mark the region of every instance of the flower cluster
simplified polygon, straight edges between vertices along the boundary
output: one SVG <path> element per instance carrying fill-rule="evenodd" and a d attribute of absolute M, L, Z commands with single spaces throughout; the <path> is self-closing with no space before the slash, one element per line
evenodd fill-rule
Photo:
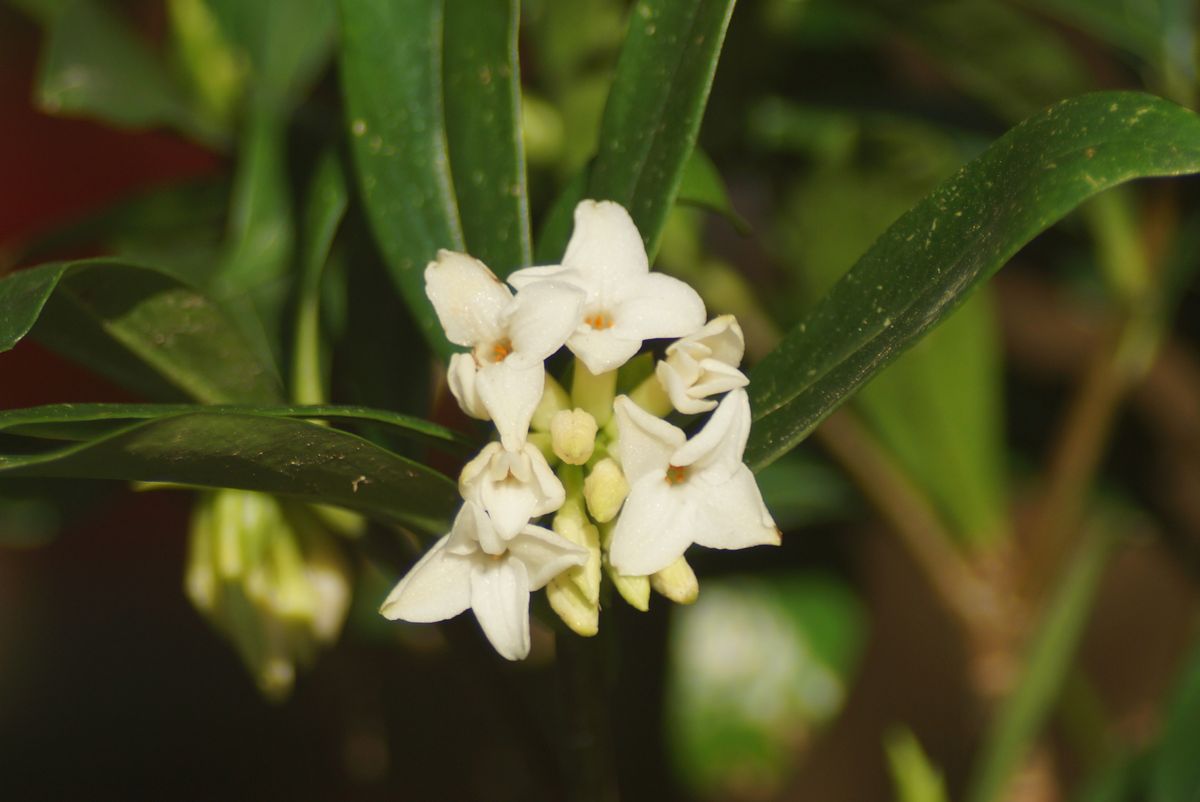
<path fill-rule="evenodd" d="M 682 555 L 692 543 L 725 550 L 779 542 L 780 535 L 742 458 L 751 425 L 746 378 L 739 368 L 744 348 L 742 331 L 731 315 L 708 321 L 700 296 L 683 281 L 651 271 L 641 237 L 625 208 L 613 202 L 582 201 L 575 210 L 575 227 L 561 265 L 526 268 L 508 277 L 515 294 L 481 262 L 465 254 L 441 251 L 425 271 L 426 291 L 450 342 L 470 350 L 453 356 L 448 367 L 449 388 L 467 415 L 493 422 L 499 436 L 464 467 L 458 483 L 464 502 L 451 528 L 394 588 L 380 610 L 389 619 L 423 623 L 444 620 L 471 608 L 494 648 L 508 660 L 529 654 L 529 594 L 545 586 L 551 606 L 571 629 L 585 636 L 597 632 L 603 573 L 626 601 L 645 611 L 651 588 L 682 604 L 696 599 L 697 580 Z M 565 345 L 574 356 L 569 394 L 545 369 L 545 360 Z M 653 370 L 647 360 L 633 360 L 647 340 L 675 339 Z M 663 418 L 674 410 L 689 416 L 712 411 L 693 437 Z M 551 530 L 533 523 L 554 512 Z"/>

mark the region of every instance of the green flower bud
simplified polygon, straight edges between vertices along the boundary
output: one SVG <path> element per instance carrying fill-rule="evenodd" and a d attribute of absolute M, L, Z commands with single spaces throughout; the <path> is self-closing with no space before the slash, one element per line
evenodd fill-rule
<path fill-rule="evenodd" d="M 550 429 L 554 453 L 564 462 L 571 465 L 581 465 L 587 462 L 593 453 L 598 426 L 595 418 L 583 409 L 565 410 L 556 413 L 551 420 Z"/>
<path fill-rule="evenodd" d="M 681 556 L 673 563 L 650 577 L 650 584 L 655 591 L 678 604 L 690 604 L 696 601 L 699 591 L 697 578 L 684 557 Z"/>
<path fill-rule="evenodd" d="M 585 479 L 583 491 L 589 513 L 599 523 L 608 523 L 618 514 L 629 491 L 629 486 L 620 466 L 615 460 L 607 457 L 597 462 Z"/>

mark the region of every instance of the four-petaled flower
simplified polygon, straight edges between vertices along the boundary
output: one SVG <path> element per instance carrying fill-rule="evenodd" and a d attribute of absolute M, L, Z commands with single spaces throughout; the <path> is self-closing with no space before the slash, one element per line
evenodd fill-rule
<path fill-rule="evenodd" d="M 765 506 L 752 473 L 742 460 L 750 425 L 749 401 L 744 389 L 734 389 L 722 401 L 702 430 L 689 440 L 682 430 L 644 411 L 626 396 L 619 396 L 614 403 L 619 435 L 616 450 L 631 488 L 612 534 L 609 554 L 612 565 L 624 575 L 650 575 L 672 564 L 693 543 L 713 548 L 730 549 L 780 543 L 780 534 Z"/>
<path fill-rule="evenodd" d="M 499 538 L 506 541 L 515 536 L 530 520 L 557 510 L 565 500 L 565 491 L 561 482 L 550 468 L 541 452 L 531 442 L 511 451 L 492 441 L 462 469 L 459 480 L 460 492 L 464 499 L 477 504 L 486 511 Z M 491 547 L 484 539 L 485 550 L 496 554 L 501 546 Z"/>
<path fill-rule="evenodd" d="M 491 530 L 490 518 L 475 504 L 467 501 L 459 512 L 450 532 L 439 540 L 389 594 L 380 611 L 387 619 L 426 623 L 449 619 L 471 608 L 486 636 L 500 655 L 509 660 L 523 659 L 530 650 L 529 615 L 528 609 L 530 593 L 541 588 L 563 571 L 586 562 L 587 551 L 549 530 L 531 525 L 526 526 L 497 553 L 492 553 L 482 547 L 481 543 L 499 540 Z"/>
<path fill-rule="evenodd" d="M 705 306 L 696 291 L 679 279 L 649 271 L 648 259 L 640 234 L 625 208 L 613 202 L 584 200 L 575 209 L 575 228 L 560 265 L 529 268 L 512 273 L 508 281 L 522 293 L 548 280 L 569 284 L 587 293 L 580 322 L 565 344 L 587 367 L 595 375 L 618 368 L 638 352 L 644 340 L 681 337 L 699 329 L 705 323 Z"/>
<path fill-rule="evenodd" d="M 425 271 L 426 292 L 451 343 L 473 349 L 469 354 L 454 354 L 449 365 L 449 385 L 465 412 L 473 416 L 493 420 L 505 446 L 519 449 L 544 388 L 544 360 L 559 349 L 579 324 L 584 296 L 580 290 L 558 281 L 541 282 L 516 296 L 480 261 L 465 254 L 442 250 Z"/>

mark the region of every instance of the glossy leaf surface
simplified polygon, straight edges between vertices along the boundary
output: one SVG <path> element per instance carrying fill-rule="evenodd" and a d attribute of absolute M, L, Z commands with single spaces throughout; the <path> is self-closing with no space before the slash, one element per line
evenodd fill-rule
<path fill-rule="evenodd" d="M 301 420 L 236 413 L 195 412 L 138 423 L 88 441 L 37 454 L 0 455 L 0 476 L 59 477 L 127 480 L 255 490 L 316 503 L 340 505 L 372 516 L 405 524 L 433 533 L 443 527 L 457 500 L 456 485 L 447 477 L 351 434 Z"/>

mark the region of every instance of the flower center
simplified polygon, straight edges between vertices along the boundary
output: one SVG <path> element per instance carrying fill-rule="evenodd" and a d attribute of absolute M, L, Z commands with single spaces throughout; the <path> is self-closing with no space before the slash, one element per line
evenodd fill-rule
<path fill-rule="evenodd" d="M 681 484 L 686 480 L 688 471 L 686 466 L 679 466 L 669 465 L 666 471 L 666 480 L 668 484 L 673 486 Z"/>
<path fill-rule="evenodd" d="M 513 351 L 512 341 L 506 338 L 496 342 L 492 345 L 491 360 L 495 363 L 503 362 Z"/>
<path fill-rule="evenodd" d="M 611 314 L 602 311 L 586 315 L 583 321 L 594 330 L 605 330 L 611 328 L 614 324 Z"/>

